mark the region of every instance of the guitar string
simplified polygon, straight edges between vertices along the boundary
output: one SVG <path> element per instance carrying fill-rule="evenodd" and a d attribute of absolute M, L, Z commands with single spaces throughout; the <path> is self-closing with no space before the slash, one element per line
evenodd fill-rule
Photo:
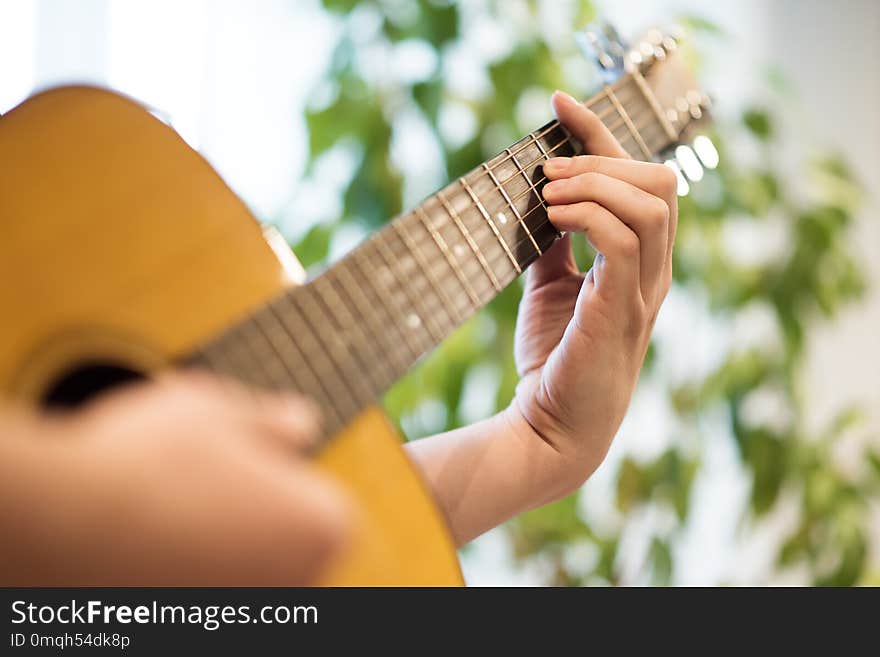
<path fill-rule="evenodd" d="M 531 133 L 526 139 L 526 143 L 522 145 L 516 150 L 508 149 L 505 157 L 492 166 L 493 170 L 510 160 L 514 161 L 518 170 L 497 184 L 492 183 L 497 192 L 510 180 L 526 173 L 525 171 L 566 145 L 570 145 L 572 141 L 570 134 L 559 121 L 554 121 L 539 133 Z M 568 136 L 545 152 L 538 140 L 560 127 Z M 542 155 L 534 160 L 524 165 L 517 162 L 515 156 L 533 146 L 537 145 L 542 151 Z M 537 210 L 545 207 L 541 198 L 538 204 L 519 217 L 527 231 L 539 232 L 549 221 L 546 219 L 530 229 L 524 221 Z M 536 187 L 546 180 L 546 176 L 533 183 L 529 181 L 525 190 L 512 199 L 510 204 L 500 206 L 512 205 L 526 194 L 537 193 Z M 584 104 L 589 108 L 608 98 L 608 86 L 602 92 Z M 634 137 L 631 130 L 627 129 L 623 136 L 615 136 L 621 144 Z M 601 119 L 617 109 L 613 104 L 596 115 Z M 620 126 L 623 116 L 617 111 L 619 117 L 618 126 L 608 126 L 613 135 L 616 127 L 626 127 L 625 122 Z M 513 245 L 515 250 L 530 238 L 523 238 Z M 620 87 L 627 85 L 632 80 L 626 80 Z M 638 125 L 637 130 L 645 126 Z"/>
<path fill-rule="evenodd" d="M 618 111 L 608 94 L 610 90 L 620 100 L 621 96 L 616 93 L 622 91 L 628 85 L 632 83 L 635 87 L 636 93 L 640 90 L 634 78 L 631 74 L 627 74 L 618 81 L 610 85 L 607 85 L 597 94 L 583 103 L 585 107 L 589 109 L 600 102 L 607 100 L 610 104 L 610 106 L 596 115 L 601 119 L 607 112 Z M 491 167 L 494 168 L 506 162 L 529 145 L 527 144 L 516 151 L 510 152 L 501 160 Z M 564 127 L 557 119 L 549 125 L 539 137 L 560 126 Z M 534 134 L 533 132 L 525 138 L 527 139 Z M 627 96 L 634 91 L 629 90 Z"/>
<path fill-rule="evenodd" d="M 534 182 L 527 184 L 527 188 L 515 196 L 511 198 L 511 204 L 515 203 L 524 196 L 533 192 L 538 195 L 537 186 L 546 181 L 546 175 L 540 179 Z M 546 151 L 546 155 L 550 155 L 566 145 L 572 144 L 571 137 L 567 137 L 551 147 Z M 500 192 L 500 188 L 506 183 L 513 179 L 521 176 L 523 172 L 519 170 L 499 182 L 498 186 L 493 184 L 494 189 Z M 542 155 L 526 164 L 517 164 L 522 169 L 529 169 L 538 163 L 547 159 L 543 153 Z M 527 236 L 512 244 L 504 240 L 511 251 L 515 251 L 522 245 L 529 241 L 529 237 Z M 524 221 L 536 211 L 544 207 L 542 199 L 538 204 L 519 217 Z M 539 231 L 549 220 L 545 220 L 533 226 L 529 226 L 526 224 L 525 228 L 533 232 Z M 491 213 L 494 214 L 498 211 L 510 207 L 505 201 L 499 205 L 492 208 Z M 521 152 L 532 145 L 531 142 L 517 152 Z M 503 231 L 500 236 L 503 240 L 505 237 Z M 637 127 L 644 128 L 644 123 Z M 490 202 L 485 205 L 492 205 Z M 425 243 L 430 243 L 427 239 Z M 484 201 L 481 197 L 480 202 Z M 628 130 L 626 134 L 630 134 Z M 620 137 L 618 141 L 622 141 Z"/>
<path fill-rule="evenodd" d="M 541 156 L 524 165 L 517 162 L 514 157 L 513 162 L 517 165 L 517 170 L 507 177 L 492 184 L 495 191 L 500 192 L 506 183 L 513 179 L 525 174 L 527 169 L 532 167 L 563 146 L 571 143 L 571 136 L 569 135 L 559 143 L 550 148 L 549 152 L 542 152 Z M 528 184 L 525 190 L 510 200 L 510 204 L 505 203 L 492 209 L 493 214 L 508 207 L 513 208 L 513 204 L 525 195 L 536 191 L 536 187 L 547 180 L 545 176 L 539 180 Z M 512 151 L 511 155 L 518 154 L 534 145 L 543 151 L 544 150 L 538 139 L 542 138 L 561 125 L 557 122 L 553 127 L 548 128 L 536 135 L 531 135 L 532 141 L 524 145 L 516 151 Z M 632 138 L 632 132 L 623 124 L 622 128 L 627 130 L 622 137 L 612 133 L 621 144 L 626 143 L 627 138 Z M 536 210 L 539 205 L 518 217 L 517 222 L 513 224 L 514 228 Z M 499 236 L 509 248 L 510 244 L 506 240 L 511 238 L 505 234 L 509 231 L 502 226 Z M 532 227 L 524 223 L 522 225 L 527 230 L 540 230 L 546 221 Z M 651 118 L 634 126 L 637 130 L 645 128 Z M 514 248 L 519 247 L 522 242 L 531 238 L 527 237 L 514 244 Z M 543 200 L 538 194 L 540 206 L 545 206 Z M 468 182 L 476 184 L 477 180 L 472 179 Z M 498 165 L 492 167 L 493 172 Z M 463 179 L 467 180 L 468 176 Z"/>
<path fill-rule="evenodd" d="M 562 128 L 567 134 L 567 130 L 558 120 L 553 122 L 538 134 L 530 133 L 525 139 L 532 139 L 515 150 L 507 149 L 505 157 L 489 167 L 494 172 L 503 164 L 515 158 L 516 155 L 527 149 L 549 133 L 558 128 Z M 636 138 L 624 121 L 613 128 L 606 126 L 621 146 Z M 652 115 L 649 111 L 649 120 L 633 125 L 637 133 L 653 123 L 650 118 Z M 596 114 L 601 121 L 608 113 L 617 112 L 615 105 L 610 105 L 607 109 Z M 480 179 L 489 175 L 488 171 L 480 169 L 477 177 L 468 181 L 475 185 Z M 498 181 L 500 186 L 520 175 L 521 171 L 516 171 L 503 180 Z M 521 167 L 530 167 L 542 158 L 524 165 L 517 165 Z M 619 136 L 614 132 L 622 128 L 623 134 Z M 646 113 L 651 107 L 646 107 L 640 114 Z M 623 121 L 622 115 L 619 121 Z"/>
<path fill-rule="evenodd" d="M 567 137 L 549 148 L 539 157 L 524 165 L 517 165 L 523 169 L 527 169 L 541 161 L 547 159 L 547 156 L 557 151 L 567 145 L 571 145 L 571 138 Z M 537 186 L 546 181 L 546 177 L 542 177 L 541 179 L 535 182 L 527 184 L 527 188 L 510 200 L 513 204 L 527 194 L 535 193 L 538 196 Z M 543 227 L 549 223 L 549 219 L 545 218 L 534 226 L 529 226 L 525 224 L 526 229 L 534 234 L 538 233 Z M 520 239 L 512 245 L 508 244 L 509 250 L 516 251 L 532 238 L 527 236 Z M 537 210 L 544 208 L 543 202 L 538 202 L 540 203 L 529 210 L 521 216 L 523 222 Z M 401 293 L 405 292 L 400 285 L 396 285 L 397 290 L 392 289 L 388 290 L 391 294 L 389 295 L 395 300 L 399 297 Z M 513 178 L 522 174 L 518 171 L 501 182 L 501 185 Z M 413 255 L 415 266 L 420 270 L 425 268 L 419 265 L 418 258 Z M 431 275 L 438 274 L 435 268 L 430 267 L 430 272 L 424 272 Z M 440 274 L 440 278 L 452 278 L 448 275 Z M 498 207 L 503 208 L 508 207 L 505 202 Z M 520 152 L 532 145 L 528 143 Z M 399 309 L 403 307 L 401 303 L 396 303 Z M 420 253 L 424 253 L 424 249 L 419 249 Z M 448 308 L 445 313 L 449 314 Z M 418 247 L 417 242 L 414 246 Z M 496 256 L 501 257 L 500 253 Z M 496 258 L 493 257 L 493 263 Z M 413 310 L 417 312 L 414 307 Z"/>

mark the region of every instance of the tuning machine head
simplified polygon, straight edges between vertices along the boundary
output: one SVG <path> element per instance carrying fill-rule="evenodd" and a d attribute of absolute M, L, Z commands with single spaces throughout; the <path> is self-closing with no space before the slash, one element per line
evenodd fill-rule
<path fill-rule="evenodd" d="M 677 49 L 683 33 L 680 28 L 675 27 L 663 32 L 657 28 L 652 28 L 626 52 L 626 66 L 644 73 L 656 63 L 664 60 Z"/>
<path fill-rule="evenodd" d="M 611 84 L 621 77 L 626 69 L 626 57 L 627 47 L 615 29 L 609 23 L 597 21 L 589 25 L 582 31 L 576 33 L 576 40 L 584 55 L 595 64 L 605 84 Z"/>

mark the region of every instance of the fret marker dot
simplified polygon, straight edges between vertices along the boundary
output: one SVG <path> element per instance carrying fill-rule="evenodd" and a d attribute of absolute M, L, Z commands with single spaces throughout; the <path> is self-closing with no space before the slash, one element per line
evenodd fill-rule
<path fill-rule="evenodd" d="M 456 256 L 460 258 L 465 255 L 465 248 L 463 244 L 456 244 L 454 247 L 454 252 Z"/>
<path fill-rule="evenodd" d="M 497 218 L 499 222 L 503 225 L 507 223 L 509 221 L 508 220 L 506 216 L 503 212 L 498 212 L 497 214 Z"/>
<path fill-rule="evenodd" d="M 417 329 L 421 324 L 421 320 L 419 316 L 414 313 L 412 313 L 407 316 L 406 322 L 410 329 Z"/>

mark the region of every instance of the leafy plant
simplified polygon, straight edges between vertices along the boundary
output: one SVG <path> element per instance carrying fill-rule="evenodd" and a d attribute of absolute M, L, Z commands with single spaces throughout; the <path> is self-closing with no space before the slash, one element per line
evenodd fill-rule
<path fill-rule="evenodd" d="M 865 525 L 869 499 L 880 491 L 880 454 L 866 454 L 866 467 L 853 474 L 835 466 L 834 451 L 857 424 L 858 413 L 848 408 L 821 434 L 812 436 L 804 425 L 799 377 L 806 335 L 817 321 L 830 318 L 862 292 L 862 279 L 843 242 L 860 192 L 844 162 L 831 154 L 804 167 L 815 182 L 810 200 L 797 199 L 772 159 L 778 141 L 773 114 L 759 105 L 746 110 L 739 121 L 719 125 L 715 136 L 722 162 L 681 202 L 674 293 L 700 307 L 712 320 L 729 327 L 757 312 L 770 319 L 770 332 L 756 344 L 733 341 L 710 370 L 678 380 L 662 369 L 665 346 L 655 339 L 643 378 L 661 380 L 673 419 L 665 450 L 653 459 L 628 454 L 615 465 L 617 522 L 612 529 L 594 527 L 575 495 L 509 522 L 505 529 L 519 563 L 543 562 L 549 584 L 674 582 L 675 550 L 693 507 L 693 485 L 702 468 L 708 438 L 705 425 L 720 415 L 751 482 L 750 504 L 742 523 L 748 528 L 784 504 L 797 510 L 776 558 L 778 569 L 799 565 L 816 584 L 850 585 L 864 580 L 869 540 Z M 568 40 L 544 38 L 546 2 L 421 2 L 324 0 L 324 7 L 338 17 L 340 30 L 333 57 L 308 116 L 311 173 L 331 165 L 350 172 L 341 186 L 341 216 L 314 226 L 293 247 L 308 266 L 326 263 L 339 236 L 374 229 L 454 176 L 460 175 L 547 119 L 547 100 L 555 87 L 581 93 L 597 81 Z M 514 325 L 521 286 L 512 285 L 386 395 L 386 407 L 410 438 L 448 429 L 507 405 L 517 381 L 512 359 Z M 624 569 L 623 541 L 646 508 L 670 518 L 649 535 L 640 567 Z M 753 244 L 778 243 L 776 250 L 757 258 L 730 238 L 737 232 L 750 236 Z M 561 24 L 582 25 L 593 15 L 590 3 L 579 2 Z M 587 566 L 566 558 L 570 551 L 587 545 L 594 556 Z M 726 145 L 743 141 L 758 155 L 748 162 Z M 693 28 L 715 33 L 714 26 L 692 18 Z M 580 245 L 579 260 L 588 267 L 590 250 Z"/>

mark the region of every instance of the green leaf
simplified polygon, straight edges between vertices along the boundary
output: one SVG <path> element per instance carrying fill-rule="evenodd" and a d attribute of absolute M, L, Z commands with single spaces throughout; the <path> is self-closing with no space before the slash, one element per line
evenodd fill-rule
<path fill-rule="evenodd" d="M 684 14 L 679 17 L 678 22 L 689 30 L 695 32 L 699 32 L 718 37 L 725 37 L 729 34 L 720 25 L 702 16 L 695 14 Z"/>
<path fill-rule="evenodd" d="M 325 262 L 328 256 L 331 239 L 337 227 L 333 224 L 317 224 L 308 230 L 298 243 L 292 247 L 302 265 L 306 268 Z"/>
<path fill-rule="evenodd" d="M 743 121 L 745 125 L 756 137 L 762 141 L 768 141 L 772 138 L 774 133 L 771 119 L 767 110 L 753 108 L 746 111 L 743 115 Z"/>
<path fill-rule="evenodd" d="M 652 566 L 653 581 L 654 585 L 663 586 L 668 586 L 671 582 L 673 567 L 673 558 L 671 549 L 668 543 L 658 537 L 654 537 L 652 541 L 649 556 Z"/>

